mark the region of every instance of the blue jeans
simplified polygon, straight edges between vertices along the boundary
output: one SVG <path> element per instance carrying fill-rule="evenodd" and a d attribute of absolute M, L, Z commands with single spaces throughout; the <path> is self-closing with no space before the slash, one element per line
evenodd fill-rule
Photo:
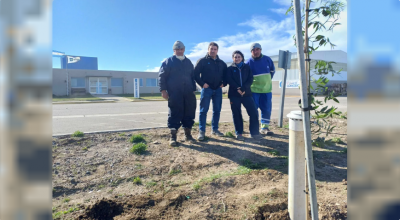
<path fill-rule="evenodd" d="M 243 134 L 243 119 L 242 115 L 241 106 L 243 104 L 249 116 L 250 120 L 249 128 L 251 135 L 259 135 L 259 131 L 258 112 L 252 96 L 249 96 L 245 97 L 231 97 L 230 100 L 233 119 L 235 130 L 236 135 Z"/>
<path fill-rule="evenodd" d="M 255 104 L 257 109 L 260 108 L 261 112 L 261 128 L 268 128 L 270 123 L 271 114 L 272 108 L 272 93 L 252 93 Z"/>
<path fill-rule="evenodd" d="M 205 132 L 206 128 L 206 123 L 207 115 L 208 109 L 209 111 L 210 100 L 212 100 L 213 106 L 212 128 L 212 130 L 218 130 L 218 124 L 219 122 L 222 103 L 222 88 L 219 88 L 215 90 L 208 88 L 207 89 L 203 88 L 201 92 L 200 104 L 199 123 L 199 130 Z"/>

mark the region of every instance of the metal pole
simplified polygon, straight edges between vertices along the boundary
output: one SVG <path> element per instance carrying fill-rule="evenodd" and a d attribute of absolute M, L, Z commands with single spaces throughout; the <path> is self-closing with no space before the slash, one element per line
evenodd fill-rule
<path fill-rule="evenodd" d="M 286 85 L 287 71 L 288 62 L 289 56 L 289 52 L 288 49 L 285 53 L 285 70 L 282 83 L 282 90 L 281 97 L 280 110 L 279 121 L 278 123 L 279 127 L 282 127 L 283 119 L 284 104 L 285 94 Z"/>
<path fill-rule="evenodd" d="M 309 188 L 310 195 L 311 201 L 311 215 L 313 220 L 318 220 L 318 212 L 316 192 L 315 183 L 315 176 L 313 160 L 311 141 L 310 117 L 307 111 L 303 111 L 302 114 L 303 118 L 304 136 L 306 152 L 307 167 Z M 303 42 L 302 26 L 301 21 L 300 0 L 294 0 L 294 13 L 295 17 L 296 37 L 297 46 L 298 62 L 300 69 L 301 93 L 301 100 L 302 110 L 308 107 L 307 85 L 305 69 L 304 49 Z"/>
<path fill-rule="evenodd" d="M 69 82 L 68 67 L 68 57 L 69 56 L 65 55 L 66 59 L 66 72 L 67 80 L 66 78 L 67 86 L 66 84 L 67 92 L 67 96 L 69 96 Z"/>

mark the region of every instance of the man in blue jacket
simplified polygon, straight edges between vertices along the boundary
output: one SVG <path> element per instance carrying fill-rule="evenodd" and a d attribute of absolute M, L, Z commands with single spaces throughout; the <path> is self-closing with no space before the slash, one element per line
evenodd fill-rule
<path fill-rule="evenodd" d="M 251 88 L 252 93 L 254 101 L 258 110 L 259 107 L 261 111 L 261 127 L 260 132 L 261 134 L 272 135 L 272 133 L 269 128 L 272 106 L 272 79 L 274 75 L 275 71 L 274 63 L 270 57 L 266 56 L 261 53 L 262 49 L 260 43 L 253 43 L 250 48 L 252 57 L 245 63 L 249 65 L 252 71 L 254 78 Z"/>
<path fill-rule="evenodd" d="M 169 113 L 168 116 L 168 127 L 171 133 L 170 142 L 169 141 L 170 146 L 177 146 L 177 132 L 181 125 L 183 126 L 185 133 L 185 141 L 192 141 L 191 129 L 194 123 L 196 106 L 196 98 L 194 93 L 196 90 L 194 75 L 194 68 L 192 62 L 184 56 L 185 48 L 184 44 L 180 41 L 176 41 L 173 46 L 174 55 L 168 58 L 163 62 L 159 71 L 159 84 L 161 93 L 163 98 L 168 100 Z"/>
<path fill-rule="evenodd" d="M 198 60 L 194 72 L 196 81 L 202 89 L 201 94 L 200 103 L 199 126 L 199 133 L 198 140 L 204 140 L 205 136 L 207 114 L 209 107 L 211 99 L 213 104 L 212 131 L 212 135 L 223 136 L 223 134 L 218 130 L 218 126 L 219 122 L 222 103 L 222 88 L 228 84 L 224 81 L 226 78 L 226 74 L 227 66 L 225 62 L 220 59 L 217 54 L 219 46 L 214 41 L 209 44 L 207 56 Z"/>

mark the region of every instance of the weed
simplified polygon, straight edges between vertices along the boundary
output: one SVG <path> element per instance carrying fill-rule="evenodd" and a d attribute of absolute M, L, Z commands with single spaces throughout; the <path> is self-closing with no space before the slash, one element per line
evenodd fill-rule
<path fill-rule="evenodd" d="M 100 185 L 99 184 L 98 189 L 101 189 L 105 187 L 104 185 Z"/>
<path fill-rule="evenodd" d="M 84 151 L 87 151 L 88 149 L 89 148 L 85 147 L 81 149 Z"/>
<path fill-rule="evenodd" d="M 332 137 L 331 142 L 338 144 L 344 144 L 344 142 L 340 139 L 342 138 L 335 137 L 337 138 L 333 138 Z"/>
<path fill-rule="evenodd" d="M 70 198 L 64 198 L 63 201 L 64 203 L 68 203 L 70 200 Z"/>
<path fill-rule="evenodd" d="M 108 191 L 108 193 L 112 193 L 113 191 L 113 189 L 112 189 Z"/>
<path fill-rule="evenodd" d="M 75 137 L 83 137 L 84 135 L 84 133 L 78 130 L 79 131 L 76 131 L 70 136 Z"/>
<path fill-rule="evenodd" d="M 258 163 L 254 163 L 250 160 L 245 158 L 244 158 L 239 161 L 243 164 L 241 165 L 250 169 L 260 169 L 261 167 Z"/>
<path fill-rule="evenodd" d="M 277 150 L 273 150 L 269 152 L 271 155 L 275 156 L 279 156 L 280 154 L 281 153 Z"/>
<path fill-rule="evenodd" d="M 270 197 L 275 197 L 278 193 L 279 192 L 275 189 L 272 189 L 269 193 L 268 191 L 268 195 L 272 196 Z"/>
<path fill-rule="evenodd" d="M 289 124 L 286 124 L 282 126 L 284 127 L 282 128 L 289 129 Z"/>
<path fill-rule="evenodd" d="M 226 137 L 234 138 L 236 136 L 232 133 L 234 132 L 226 132 L 225 134 L 225 138 Z"/>
<path fill-rule="evenodd" d="M 135 179 L 134 177 L 133 183 L 138 185 L 143 183 L 142 182 L 142 181 L 140 177 L 136 177 Z"/>
<path fill-rule="evenodd" d="M 130 139 L 130 142 L 133 143 L 137 143 L 144 142 L 145 140 L 142 134 L 138 134 L 136 135 L 132 135 Z"/>
<path fill-rule="evenodd" d="M 135 154 L 140 155 L 144 153 L 147 149 L 147 145 L 143 143 L 139 143 L 134 145 L 133 146 L 130 150 L 130 152 Z"/>
<path fill-rule="evenodd" d="M 193 125 L 193 127 L 198 127 L 199 126 L 199 122 L 195 122 Z"/>
<path fill-rule="evenodd" d="M 201 186 L 199 182 L 195 182 L 197 183 L 193 184 L 193 188 L 196 192 L 197 191 L 201 188 Z"/>
<path fill-rule="evenodd" d="M 144 168 L 143 167 L 143 165 L 139 163 L 137 163 L 136 165 L 135 163 L 135 168 L 140 169 Z"/>
<path fill-rule="evenodd" d="M 57 207 L 52 207 L 52 212 L 54 213 L 57 209 Z"/>
<path fill-rule="evenodd" d="M 156 182 L 152 180 L 148 182 L 146 182 L 146 187 L 149 188 L 150 188 L 157 185 L 157 182 Z"/>
<path fill-rule="evenodd" d="M 170 176 L 183 172 L 179 169 L 175 169 L 177 170 L 173 169 L 169 172 L 169 173 Z"/>
<path fill-rule="evenodd" d="M 252 197 L 253 199 L 253 200 L 257 201 L 259 198 L 257 195 Z"/>
<path fill-rule="evenodd" d="M 121 137 L 126 135 L 124 134 L 126 133 L 122 133 L 118 135 Z"/>

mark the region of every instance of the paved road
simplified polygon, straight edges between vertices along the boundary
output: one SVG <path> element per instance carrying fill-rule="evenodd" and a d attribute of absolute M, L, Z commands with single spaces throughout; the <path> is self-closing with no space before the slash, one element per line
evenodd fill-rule
<path fill-rule="evenodd" d="M 148 102 L 132 102 L 110 103 L 76 104 L 61 104 L 53 105 L 53 135 L 70 134 L 77 130 L 88 132 L 118 130 L 141 128 L 160 127 L 166 126 L 168 110 L 167 102 L 163 101 L 150 101 Z M 232 122 L 232 117 L 228 98 L 223 100 L 220 122 Z M 288 97 L 285 101 L 284 119 L 291 110 L 299 110 L 297 104 L 299 97 Z M 274 95 L 273 100 L 272 118 L 279 118 L 279 113 L 280 97 Z M 334 102 L 330 105 L 338 106 L 340 111 L 347 112 L 347 97 L 339 97 L 340 105 Z M 207 121 L 211 121 L 212 113 L 212 105 L 211 103 Z M 248 120 L 247 112 L 243 109 L 244 120 Z M 198 121 L 198 114 L 199 108 L 197 108 L 196 121 Z M 200 106 L 198 100 L 197 106 Z"/>

